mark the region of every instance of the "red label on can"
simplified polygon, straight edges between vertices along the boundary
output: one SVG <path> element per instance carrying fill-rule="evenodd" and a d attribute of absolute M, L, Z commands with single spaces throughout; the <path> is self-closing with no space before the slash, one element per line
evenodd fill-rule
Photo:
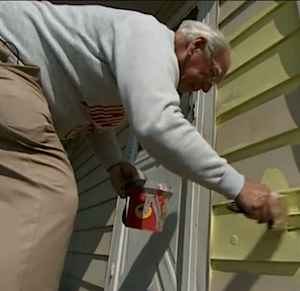
<path fill-rule="evenodd" d="M 155 232 L 160 232 L 162 227 L 162 221 L 165 214 L 165 208 L 167 199 L 163 194 L 162 196 L 161 190 L 156 190 L 156 194 L 148 194 L 145 190 L 141 189 L 141 191 L 130 196 L 130 200 L 126 217 L 126 225 L 134 228 L 147 230 Z"/>

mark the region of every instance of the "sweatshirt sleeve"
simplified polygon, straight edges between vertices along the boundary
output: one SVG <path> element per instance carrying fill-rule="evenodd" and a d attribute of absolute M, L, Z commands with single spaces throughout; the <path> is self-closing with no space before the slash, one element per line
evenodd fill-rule
<path fill-rule="evenodd" d="M 244 184 L 244 177 L 228 164 L 226 160 L 220 157 L 205 140 L 191 123 L 184 118 L 180 108 L 180 98 L 176 90 L 179 74 L 177 60 L 174 49 L 174 39 L 172 33 L 163 25 L 150 17 L 139 24 L 137 19 L 135 25 L 123 25 L 115 30 L 112 60 L 112 69 L 116 78 L 122 100 L 128 114 L 129 121 L 137 137 L 145 149 L 159 162 L 168 169 L 177 174 L 223 194 L 230 199 L 236 198 Z"/>
<path fill-rule="evenodd" d="M 101 132 L 96 131 L 88 135 L 88 141 L 98 159 L 102 162 L 104 168 L 107 170 L 114 165 L 118 164 L 124 160 L 114 130 L 109 130 Z"/>

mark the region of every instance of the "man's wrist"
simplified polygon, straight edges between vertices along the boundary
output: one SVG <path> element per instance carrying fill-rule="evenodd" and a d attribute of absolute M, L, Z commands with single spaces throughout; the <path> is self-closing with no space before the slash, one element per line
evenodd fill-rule
<path fill-rule="evenodd" d="M 220 192 L 223 193 L 227 198 L 231 200 L 235 200 L 242 190 L 244 186 L 245 182 L 245 177 L 238 172 L 232 167 L 229 165 L 227 165 L 225 173 L 219 186 L 224 191 Z"/>

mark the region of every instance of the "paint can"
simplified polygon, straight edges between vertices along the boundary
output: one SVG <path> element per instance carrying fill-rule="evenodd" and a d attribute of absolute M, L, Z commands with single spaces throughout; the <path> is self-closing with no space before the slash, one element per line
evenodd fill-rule
<path fill-rule="evenodd" d="M 127 227 L 154 232 L 162 232 L 164 223 L 168 213 L 168 202 L 172 194 L 167 186 L 162 184 L 158 184 L 150 186 L 148 181 L 147 185 L 142 185 L 144 186 L 133 184 L 128 186 L 126 191 L 127 195 L 127 202 L 123 214 L 123 222 Z"/>

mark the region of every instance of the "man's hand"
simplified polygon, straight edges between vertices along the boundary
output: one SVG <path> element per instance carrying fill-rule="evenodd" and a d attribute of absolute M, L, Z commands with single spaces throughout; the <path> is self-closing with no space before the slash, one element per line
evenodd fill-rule
<path fill-rule="evenodd" d="M 236 202 L 239 207 L 247 217 L 257 220 L 260 223 L 267 223 L 271 226 L 283 217 L 284 213 L 284 210 L 278 197 L 275 193 L 272 193 L 270 189 L 266 186 L 262 184 L 254 183 L 247 180 L 242 190 L 236 199 Z"/>
<path fill-rule="evenodd" d="M 126 184 L 139 180 L 145 180 L 145 177 L 141 171 L 131 164 L 127 162 L 122 162 L 120 163 L 115 165 L 108 170 L 110 177 L 112 185 L 115 190 L 119 195 L 120 197 L 124 198 L 126 197 L 125 188 Z"/>

